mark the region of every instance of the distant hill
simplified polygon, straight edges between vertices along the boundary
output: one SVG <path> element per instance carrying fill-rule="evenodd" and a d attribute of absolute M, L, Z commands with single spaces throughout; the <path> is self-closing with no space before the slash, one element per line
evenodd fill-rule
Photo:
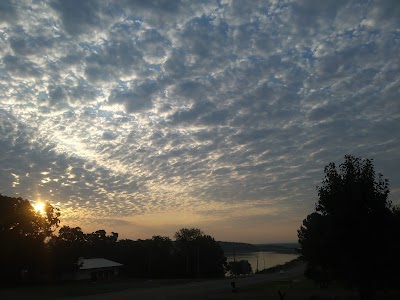
<path fill-rule="evenodd" d="M 272 244 L 259 244 L 255 245 L 259 250 L 260 251 L 268 252 L 283 253 L 294 254 L 298 254 L 297 250 L 296 249 L 300 248 L 300 244 L 296 243 L 276 243 Z"/>
<path fill-rule="evenodd" d="M 225 253 L 230 253 L 237 252 L 235 253 L 246 252 L 257 252 L 261 251 L 268 252 L 282 253 L 293 254 L 297 254 L 296 249 L 301 246 L 297 243 L 284 243 L 262 244 L 254 244 L 246 243 L 232 242 L 218 241 L 219 244 Z"/>
<path fill-rule="evenodd" d="M 222 249 L 223 249 L 224 253 L 230 253 L 237 252 L 235 253 L 244 252 L 256 252 L 260 250 L 255 246 L 255 245 L 247 243 L 231 242 L 220 241 L 218 242 Z"/>

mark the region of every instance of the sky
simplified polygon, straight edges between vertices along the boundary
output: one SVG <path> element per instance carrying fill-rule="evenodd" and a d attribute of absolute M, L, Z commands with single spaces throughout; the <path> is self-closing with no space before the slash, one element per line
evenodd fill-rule
<path fill-rule="evenodd" d="M 346 154 L 373 159 L 376 170 L 389 179 L 392 202 L 400 204 L 400 1 L 349 1 L 277 0 L 265 1 L 201 0 L 197 1 L 85 0 L 22 1 L 0 0 L 0 194 L 37 201 L 48 201 L 61 210 L 62 225 L 79 226 L 86 232 L 102 229 L 119 233 L 121 238 L 144 239 L 156 235 L 171 236 L 182 227 L 197 227 L 218 240 L 258 243 L 297 241 L 297 230 L 306 216 L 313 211 L 318 198 L 316 188 L 324 177 L 324 166 L 331 162 L 341 164 Z"/>

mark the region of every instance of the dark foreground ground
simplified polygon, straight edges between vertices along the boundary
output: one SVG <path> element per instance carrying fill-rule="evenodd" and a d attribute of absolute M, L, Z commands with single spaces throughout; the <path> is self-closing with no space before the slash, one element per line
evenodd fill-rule
<path fill-rule="evenodd" d="M 245 299 L 280 299 L 278 291 L 286 294 L 283 300 L 290 300 L 311 299 L 316 296 L 321 297 L 313 299 L 338 299 L 349 300 L 358 299 L 357 292 L 333 286 L 327 289 L 321 289 L 312 282 L 303 278 L 304 263 L 299 262 L 283 273 L 259 274 L 251 277 L 218 279 L 212 280 L 157 280 L 151 281 L 123 279 L 111 282 L 94 283 L 84 282 L 68 283 L 60 285 L 22 287 L 18 289 L 6 289 L 0 290 L 0 300 L 42 299 L 95 300 L 93 299 L 106 300 L 112 299 L 123 300 L 141 299 L 162 300 L 175 299 L 173 300 L 228 299 L 240 300 Z M 400 293 L 393 291 L 389 293 L 379 295 L 379 299 L 400 299 Z M 232 280 L 236 283 L 237 289 L 233 292 L 231 285 Z"/>

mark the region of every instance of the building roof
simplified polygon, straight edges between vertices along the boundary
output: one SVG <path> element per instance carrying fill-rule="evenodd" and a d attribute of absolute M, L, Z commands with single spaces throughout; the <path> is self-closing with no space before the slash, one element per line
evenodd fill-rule
<path fill-rule="evenodd" d="M 83 259 L 83 263 L 81 267 L 80 266 L 80 270 L 94 269 L 103 268 L 113 267 L 117 267 L 124 266 L 121 264 L 107 259 L 101 258 L 93 258 L 89 259 Z"/>

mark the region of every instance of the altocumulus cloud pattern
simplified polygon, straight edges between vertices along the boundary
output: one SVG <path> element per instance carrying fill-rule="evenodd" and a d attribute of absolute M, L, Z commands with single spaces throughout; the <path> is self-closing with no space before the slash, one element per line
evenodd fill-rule
<path fill-rule="evenodd" d="M 315 187 L 323 178 L 323 166 L 332 161 L 340 162 L 345 154 L 374 158 L 376 169 L 390 179 L 393 202 L 399 199 L 400 133 L 400 1 L 277 1 L 185 1 L 163 0 L 159 1 L 123 0 L 119 1 L 43 0 L 21 1 L 1 0 L 0 9 L 0 192 L 6 195 L 48 200 L 61 208 L 64 223 L 109 228 L 129 237 L 147 237 L 154 233 L 169 234 L 181 226 L 199 226 L 221 239 L 245 239 L 249 241 L 294 240 L 299 223 L 313 207 L 316 197 Z"/>

